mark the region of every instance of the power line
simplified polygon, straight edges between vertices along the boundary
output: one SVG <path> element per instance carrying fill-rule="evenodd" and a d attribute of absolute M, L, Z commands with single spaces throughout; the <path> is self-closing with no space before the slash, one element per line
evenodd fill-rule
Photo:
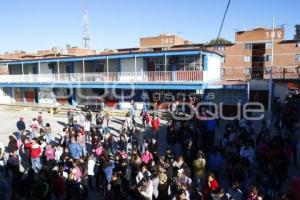
<path fill-rule="evenodd" d="M 231 0 L 228 0 L 227 6 L 224 14 L 223 17 L 221 25 L 219 31 L 216 41 L 218 41 L 220 37 L 221 32 L 223 27 L 226 16 L 231 2 Z"/>

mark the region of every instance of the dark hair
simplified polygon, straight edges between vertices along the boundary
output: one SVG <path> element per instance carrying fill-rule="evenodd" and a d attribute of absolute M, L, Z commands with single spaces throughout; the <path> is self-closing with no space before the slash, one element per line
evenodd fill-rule
<path fill-rule="evenodd" d="M 210 177 L 215 178 L 215 176 L 213 172 L 209 172 L 207 177 Z"/>
<path fill-rule="evenodd" d="M 149 181 L 149 177 L 148 176 L 144 176 L 141 181 L 144 182 L 148 182 Z"/>
<path fill-rule="evenodd" d="M 178 194 L 179 197 L 181 194 L 182 194 L 186 195 L 186 191 L 183 189 L 181 189 Z"/>

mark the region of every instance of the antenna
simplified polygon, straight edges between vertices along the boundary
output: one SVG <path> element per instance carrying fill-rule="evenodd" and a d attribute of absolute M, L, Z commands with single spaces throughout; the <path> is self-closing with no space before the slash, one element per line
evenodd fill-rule
<path fill-rule="evenodd" d="M 88 50 L 89 46 L 90 35 L 89 32 L 89 24 L 88 9 L 87 0 L 84 0 L 83 17 L 83 37 L 82 35 L 83 44 L 84 48 L 87 48 Z"/>

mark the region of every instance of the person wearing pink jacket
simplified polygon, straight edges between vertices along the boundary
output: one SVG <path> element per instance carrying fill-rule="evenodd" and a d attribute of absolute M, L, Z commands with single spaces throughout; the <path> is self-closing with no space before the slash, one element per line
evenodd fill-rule
<path fill-rule="evenodd" d="M 147 148 L 143 154 L 142 153 L 141 159 L 144 164 L 148 164 L 149 162 L 153 160 L 153 156 L 151 152 L 150 152 Z"/>
<path fill-rule="evenodd" d="M 47 163 L 47 164 L 49 167 L 53 167 L 54 166 L 56 161 L 55 160 L 55 151 L 54 147 L 50 144 L 48 144 L 45 149 L 45 155 Z"/>

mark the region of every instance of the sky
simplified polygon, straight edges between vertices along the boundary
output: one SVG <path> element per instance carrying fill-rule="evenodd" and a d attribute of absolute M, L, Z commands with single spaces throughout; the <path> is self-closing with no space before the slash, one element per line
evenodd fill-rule
<path fill-rule="evenodd" d="M 89 17 L 90 47 L 97 50 L 135 47 L 139 47 L 139 38 L 145 36 L 156 36 L 162 33 L 175 33 L 195 43 L 207 42 L 216 37 L 218 33 L 221 22 L 228 0 L 88 0 Z M 0 54 L 8 51 L 23 50 L 29 52 L 35 52 L 40 49 L 49 49 L 55 46 L 63 48 L 67 45 L 82 47 L 83 17 L 83 0 L 0 0 Z M 226 18 L 223 29 L 221 33 L 221 37 L 234 41 L 234 33 L 239 30 L 250 29 L 256 27 L 272 27 L 272 18 L 274 15 L 276 26 L 285 25 L 285 39 L 292 39 L 294 34 L 294 27 L 296 23 L 300 24 L 300 0 L 232 0 Z"/>

